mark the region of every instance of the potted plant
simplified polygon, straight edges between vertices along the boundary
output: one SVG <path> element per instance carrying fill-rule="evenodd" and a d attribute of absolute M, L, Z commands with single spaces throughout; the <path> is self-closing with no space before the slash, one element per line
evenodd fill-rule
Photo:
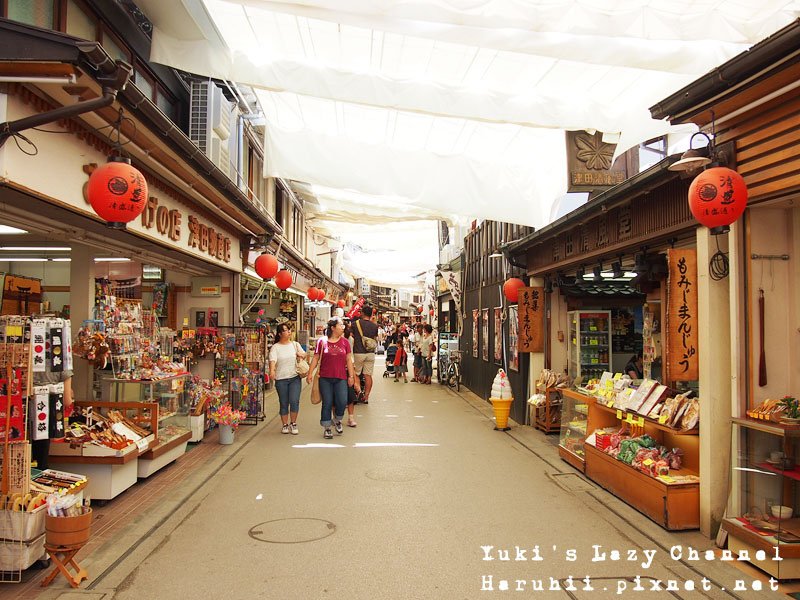
<path fill-rule="evenodd" d="M 219 438 L 220 444 L 226 445 L 234 443 L 234 432 L 240 423 L 247 418 L 247 413 L 239 410 L 234 410 L 230 402 L 225 402 L 217 406 L 212 405 L 210 413 L 210 419 L 218 424 L 220 431 Z"/>
<path fill-rule="evenodd" d="M 800 423 L 800 401 L 793 397 L 786 395 L 779 401 L 784 410 L 783 414 L 781 417 L 781 421 L 786 423 L 795 424 Z"/>

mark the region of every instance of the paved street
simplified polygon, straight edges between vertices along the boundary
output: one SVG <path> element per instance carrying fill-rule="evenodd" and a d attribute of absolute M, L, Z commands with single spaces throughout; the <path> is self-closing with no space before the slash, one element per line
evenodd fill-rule
<path fill-rule="evenodd" d="M 675 592 L 671 597 L 748 598 L 781 596 L 776 592 L 731 592 L 738 578 L 750 589 L 753 581 L 740 571 L 715 559 L 683 563 L 670 557 L 670 549 L 677 545 L 686 558 L 690 546 L 703 551 L 711 546 L 696 533 L 671 535 L 584 479 L 559 459 L 551 439 L 520 425 L 507 434 L 493 431 L 490 407 L 472 395 L 459 395 L 439 385 L 423 386 L 378 379 L 370 404 L 358 406 L 358 427 L 326 441 L 319 426 L 319 408 L 311 406 L 304 389 L 298 436 L 281 435 L 277 417 L 256 429 L 242 429 L 234 446 L 210 458 L 197 492 L 179 503 L 166 501 L 150 509 L 138 525 L 142 539 L 132 543 L 137 528 L 93 553 L 87 563 L 93 578 L 84 592 L 71 592 L 58 580 L 45 596 L 56 598 L 174 599 L 223 594 L 231 598 L 339 599 L 404 598 L 424 599 L 497 597 L 614 598 L 633 591 L 637 597 L 663 597 L 670 580 L 683 591 L 689 580 L 702 592 Z M 568 577 L 573 576 L 575 590 L 551 590 L 551 584 L 569 588 Z M 768 590 L 767 576 L 759 577 Z"/>

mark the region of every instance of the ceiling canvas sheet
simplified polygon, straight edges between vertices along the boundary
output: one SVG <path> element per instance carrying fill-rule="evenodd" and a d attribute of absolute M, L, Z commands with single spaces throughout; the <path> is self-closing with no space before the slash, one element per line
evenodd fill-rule
<path fill-rule="evenodd" d="M 186 71 L 256 86 L 267 117 L 265 174 L 371 195 L 403 198 L 407 216 L 417 207 L 421 219 L 433 213 L 498 219 L 540 227 L 548 222 L 554 200 L 566 190 L 566 161 L 563 130 L 586 129 L 612 133 L 620 151 L 670 130 L 666 123 L 651 120 L 648 107 L 798 17 L 798 3 L 784 0 L 462 0 L 289 0 L 282 2 L 255 0 L 138 0 L 154 26 L 152 59 Z"/>

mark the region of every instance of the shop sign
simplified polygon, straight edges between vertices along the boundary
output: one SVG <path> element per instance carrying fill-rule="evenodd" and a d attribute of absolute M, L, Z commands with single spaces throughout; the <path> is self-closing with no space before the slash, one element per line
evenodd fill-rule
<path fill-rule="evenodd" d="M 696 381 L 699 376 L 697 263 L 696 249 L 668 249 L 667 256 L 669 271 L 667 292 L 666 343 L 667 350 L 665 363 L 667 381 Z"/>
<path fill-rule="evenodd" d="M 518 348 L 520 352 L 544 352 L 544 287 L 521 287 L 518 292 L 518 325 L 517 329 L 518 341 Z"/>
<path fill-rule="evenodd" d="M 589 192 L 600 189 L 606 189 L 623 182 L 627 177 L 625 161 L 621 160 L 612 165 L 615 144 L 603 143 L 601 131 L 592 135 L 585 131 L 567 131 L 566 135 L 567 141 L 568 183 L 568 192 Z"/>

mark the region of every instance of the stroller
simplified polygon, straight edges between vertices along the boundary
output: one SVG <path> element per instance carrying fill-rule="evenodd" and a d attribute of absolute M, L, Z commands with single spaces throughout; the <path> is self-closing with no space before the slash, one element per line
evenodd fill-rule
<path fill-rule="evenodd" d="M 383 374 L 383 378 L 388 378 L 394 375 L 394 362 L 397 351 L 397 347 L 395 343 L 391 343 L 386 351 L 386 361 L 385 370 Z"/>

